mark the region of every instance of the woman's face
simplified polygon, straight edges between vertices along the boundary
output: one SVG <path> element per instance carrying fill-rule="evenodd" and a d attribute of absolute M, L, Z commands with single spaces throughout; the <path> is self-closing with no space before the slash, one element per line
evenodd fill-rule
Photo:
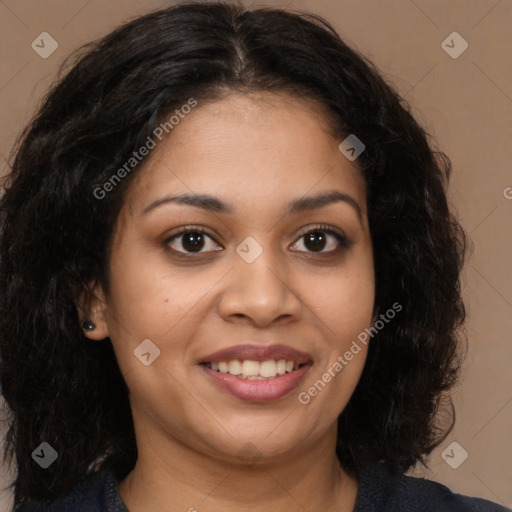
<path fill-rule="evenodd" d="M 360 333 L 371 324 L 374 301 L 374 275 L 371 242 L 367 218 L 365 182 L 356 161 L 348 161 L 338 148 L 341 141 L 330 134 L 318 105 L 281 94 L 265 94 L 246 96 L 234 94 L 219 101 L 198 104 L 149 155 L 148 161 L 128 190 L 114 234 L 110 268 L 110 288 L 104 304 L 104 319 L 96 317 L 97 328 L 90 336 L 110 338 L 129 390 L 138 442 L 162 443 L 170 439 L 225 461 L 240 460 L 252 450 L 265 460 L 287 457 L 308 448 L 328 434 L 334 435 L 337 417 L 349 401 L 363 369 L 368 348 L 363 343 L 350 360 L 345 357 Z M 190 199 L 178 201 L 171 198 L 185 195 Z M 333 200 L 314 199 L 325 195 Z"/>

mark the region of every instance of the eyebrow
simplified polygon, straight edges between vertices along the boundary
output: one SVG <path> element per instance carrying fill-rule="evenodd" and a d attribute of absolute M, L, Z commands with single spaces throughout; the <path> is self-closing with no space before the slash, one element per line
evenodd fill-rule
<path fill-rule="evenodd" d="M 287 214 L 294 214 L 321 208 L 334 203 L 343 202 L 349 205 L 356 211 L 359 220 L 362 224 L 363 217 L 361 207 L 354 198 L 347 194 L 336 190 L 321 193 L 315 196 L 308 196 L 293 200 L 287 205 Z M 207 194 L 182 194 L 174 196 L 170 195 L 156 200 L 145 207 L 142 214 L 146 214 L 162 205 L 172 203 L 183 204 L 200 208 L 209 211 L 217 213 L 232 214 L 235 210 L 232 205 L 227 204 L 218 198 Z"/>

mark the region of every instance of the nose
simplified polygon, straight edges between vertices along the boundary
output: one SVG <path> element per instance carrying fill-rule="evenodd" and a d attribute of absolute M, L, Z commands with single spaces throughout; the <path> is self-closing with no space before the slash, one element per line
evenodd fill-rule
<path fill-rule="evenodd" d="M 273 323 L 290 322 L 299 320 L 302 310 L 302 302 L 297 293 L 296 289 L 297 283 L 291 282 L 290 273 L 283 264 L 279 264 L 279 256 L 273 256 L 270 251 L 264 251 L 253 263 L 248 263 L 241 258 L 237 256 L 218 304 L 219 314 L 227 321 L 249 321 L 258 327 L 264 327 Z"/>

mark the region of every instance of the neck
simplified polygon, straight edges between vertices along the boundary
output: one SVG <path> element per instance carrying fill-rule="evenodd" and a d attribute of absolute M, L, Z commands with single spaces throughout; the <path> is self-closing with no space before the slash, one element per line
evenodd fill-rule
<path fill-rule="evenodd" d="M 200 512 L 204 510 L 228 512 L 277 512 L 295 510 L 322 510 L 326 512 L 353 512 L 357 492 L 357 480 L 347 474 L 341 467 L 335 454 L 336 430 L 336 424 L 317 443 L 302 451 L 297 450 L 292 454 L 280 456 L 279 460 L 262 458 L 251 465 L 208 455 L 181 442 L 162 432 L 153 432 L 142 436 L 146 441 L 138 444 L 138 458 L 135 468 L 119 485 L 120 496 L 130 512 L 157 510 L 164 512 Z"/>

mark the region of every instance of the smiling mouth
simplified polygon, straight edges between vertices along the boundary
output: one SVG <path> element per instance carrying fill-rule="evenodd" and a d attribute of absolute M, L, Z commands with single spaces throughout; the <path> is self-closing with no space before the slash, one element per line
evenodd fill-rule
<path fill-rule="evenodd" d="M 204 366 L 219 373 L 229 374 L 244 380 L 272 380 L 294 372 L 309 363 L 300 364 L 291 360 L 281 359 L 277 360 L 270 359 L 262 362 L 253 360 L 235 360 L 206 363 L 200 363 Z"/>

